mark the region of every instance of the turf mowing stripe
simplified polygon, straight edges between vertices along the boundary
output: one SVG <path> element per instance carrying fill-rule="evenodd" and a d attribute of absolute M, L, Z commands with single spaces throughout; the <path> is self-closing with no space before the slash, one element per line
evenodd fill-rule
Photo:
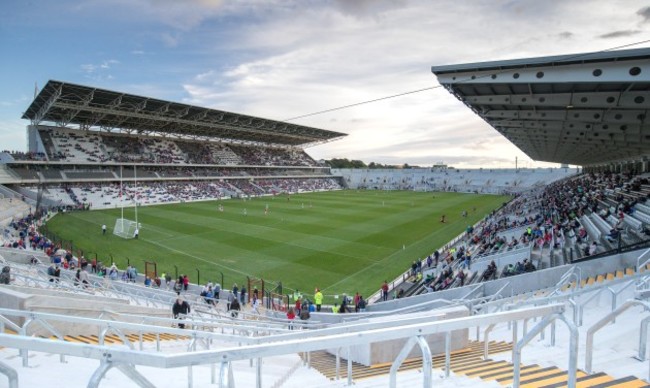
<path fill-rule="evenodd" d="M 311 290 L 316 285 L 332 294 L 357 291 L 367 296 L 376 290 L 384 279 L 392 278 L 403 272 L 414 259 L 425 256 L 463 231 L 466 225 L 473 223 L 505 201 L 506 197 L 450 193 L 432 193 L 360 191 L 342 191 L 292 195 L 290 202 L 284 197 L 221 201 L 226 206 L 226 213 L 217 212 L 217 201 L 138 207 L 138 221 L 143 223 L 139 240 L 123 240 L 112 235 L 101 236 L 100 224 L 112 226 L 121 213 L 120 209 L 72 213 L 58 215 L 47 223 L 60 238 L 74 241 L 75 250 L 82 249 L 89 257 L 97 253 L 101 261 L 113 260 L 123 269 L 128 257 L 140 267 L 143 259 L 157 261 L 159 273 L 177 264 L 179 273 L 194 273 L 195 269 L 201 269 L 201 280 L 214 280 L 219 269 L 225 273 L 225 283 L 238 282 L 245 276 L 263 277 L 267 280 L 279 279 L 287 289 Z M 134 219 L 134 209 L 124 208 L 124 218 Z M 438 222 L 441 213 L 446 213 L 449 222 L 443 225 Z M 265 203 L 270 205 L 271 212 L 267 218 L 262 215 Z M 249 211 L 246 220 L 240 213 L 245 206 Z M 467 219 L 459 216 L 461 210 L 469 210 Z M 158 245 L 144 240 L 157 241 Z M 278 218 L 286 220 L 278 224 Z"/>

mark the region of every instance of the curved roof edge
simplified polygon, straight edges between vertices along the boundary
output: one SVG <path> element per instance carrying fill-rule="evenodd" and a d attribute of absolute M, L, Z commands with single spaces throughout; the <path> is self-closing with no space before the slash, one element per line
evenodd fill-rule
<path fill-rule="evenodd" d="M 526 58 L 495 61 L 480 62 L 435 66 L 430 67 L 433 74 L 440 74 L 471 71 L 496 70 L 512 68 L 518 68 L 543 65 L 549 66 L 575 64 L 594 62 L 608 62 L 620 60 L 626 60 L 650 58 L 650 47 L 644 48 L 613 51 L 602 51 L 586 53 L 569 54 L 552 56 Z"/>

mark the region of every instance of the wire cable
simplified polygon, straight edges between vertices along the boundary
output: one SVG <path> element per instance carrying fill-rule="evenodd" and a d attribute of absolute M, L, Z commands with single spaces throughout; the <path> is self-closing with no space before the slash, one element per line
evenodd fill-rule
<path fill-rule="evenodd" d="M 285 119 L 281 121 L 291 121 L 322 114 L 354 107 L 390 99 L 440 88 L 443 85 L 435 85 L 435 86 L 409 91 L 387 96 L 341 106 L 318 111 Z M 566 56 L 561 60 L 564 61 L 578 59 L 581 57 L 591 55 L 595 53 L 602 53 L 634 46 L 650 42 L 650 39 L 640 41 L 613 47 L 594 52 Z M 484 74 L 484 76 L 480 76 L 473 79 L 469 78 L 456 82 L 456 84 L 470 81 L 474 81 L 489 76 Z M 498 74 L 505 72 L 505 69 L 504 71 L 493 73 Z M 509 69 L 506 71 L 510 71 L 513 69 Z"/>

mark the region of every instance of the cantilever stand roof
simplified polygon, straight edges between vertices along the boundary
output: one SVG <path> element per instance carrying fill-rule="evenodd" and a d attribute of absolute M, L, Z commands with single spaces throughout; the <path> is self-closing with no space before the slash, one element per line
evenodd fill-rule
<path fill-rule="evenodd" d="M 124 131 L 129 133 L 152 134 L 200 139 L 222 139 L 232 141 L 251 142 L 293 146 L 303 146 L 332 141 L 347 135 L 342 133 L 213 109 L 205 108 L 97 88 L 50 80 L 39 93 L 22 117 L 31 120 L 32 126 L 48 122 L 54 123 L 58 126 L 78 125 L 82 129 L 96 128 L 109 131 Z"/>
<path fill-rule="evenodd" d="M 639 49 L 463 64 L 432 67 L 432 71 L 443 86 L 494 128 L 534 160 L 588 166 L 605 164 L 618 161 L 644 160 L 650 153 L 650 48 Z"/>

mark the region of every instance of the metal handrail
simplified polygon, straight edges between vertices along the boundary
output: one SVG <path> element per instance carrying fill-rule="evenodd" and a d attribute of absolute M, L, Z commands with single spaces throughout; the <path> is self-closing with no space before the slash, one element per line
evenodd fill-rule
<path fill-rule="evenodd" d="M 635 270 L 638 272 L 640 271 L 640 268 L 645 267 L 650 263 L 650 257 L 649 259 L 645 261 L 643 265 L 640 265 L 640 262 L 643 257 L 650 252 L 650 249 L 648 249 L 640 255 L 637 259 L 636 266 Z"/>
<path fill-rule="evenodd" d="M 499 297 L 499 298 L 503 298 L 503 295 L 502 297 L 501 293 L 506 287 L 510 286 L 512 291 L 512 289 L 511 282 L 508 282 L 498 290 L 492 295 L 489 298 L 486 303 L 492 302 L 493 301 Z"/>
<path fill-rule="evenodd" d="M 603 291 L 607 287 L 623 283 L 648 277 L 650 277 L 650 274 L 635 274 L 627 276 L 624 278 L 614 279 L 602 284 L 595 284 L 579 289 L 571 289 L 571 291 L 563 295 L 546 296 L 539 298 L 533 298 L 535 293 L 536 293 L 555 288 L 544 289 L 532 291 L 526 294 L 529 298 L 526 300 L 513 303 L 518 306 L 522 306 L 531 304 L 548 303 L 556 303 L 570 298 L 574 298 L 597 290 Z M 496 306 L 502 306 L 512 304 L 515 297 L 509 297 L 499 300 L 484 302 L 482 301 L 471 304 L 475 306 L 479 304 L 482 308 Z M 520 295 L 516 297 L 522 297 Z"/>
<path fill-rule="evenodd" d="M 398 320 L 387 322 L 376 322 L 377 326 L 369 329 L 367 324 L 360 324 L 356 327 L 348 327 L 349 332 L 322 335 L 322 331 L 304 331 L 274 336 L 275 341 L 216 350 L 207 350 L 170 354 L 156 353 L 127 349 L 119 347 L 82 344 L 4 334 L 0 334 L 0 345 L 7 347 L 58 354 L 62 354 L 100 360 L 110 359 L 111 363 L 102 363 L 87 386 L 98 386 L 107 368 L 120 365 L 126 368 L 132 368 L 138 377 L 147 381 L 145 377 L 136 372 L 132 366 L 136 365 L 165 368 L 189 367 L 196 365 L 220 363 L 223 371 L 232 362 L 239 360 L 259 359 L 273 356 L 352 346 L 385 341 L 410 338 L 438 333 L 445 333 L 486 324 L 515 321 L 564 313 L 564 305 L 551 305 L 546 306 L 496 313 L 484 316 L 471 316 L 438 321 L 432 321 L 404 324 L 405 320 Z M 569 363 L 569 376 L 572 376 L 572 359 Z M 174 329 L 184 335 L 188 334 L 186 330 Z M 144 326 L 135 324 L 123 324 L 138 328 Z M 568 384 L 575 384 L 575 380 L 569 380 Z M 137 378 L 126 373 L 132 379 Z M 260 373 L 261 367 L 255 372 Z"/>
<path fill-rule="evenodd" d="M 550 324 L 559 319 L 565 323 L 570 332 L 569 357 L 568 361 L 569 365 L 567 369 L 567 382 L 568 388 L 576 388 L 577 370 L 578 346 L 578 328 L 568 320 L 562 314 L 554 314 L 549 316 L 544 317 L 542 321 L 527 333 L 525 333 L 520 341 L 516 343 L 513 352 L 512 364 L 514 365 L 513 376 L 513 387 L 519 387 L 520 383 L 521 353 L 522 348 Z"/>
<path fill-rule="evenodd" d="M 587 331 L 586 338 L 585 361 L 585 371 L 590 374 L 592 373 L 593 353 L 593 342 L 595 333 L 628 309 L 635 306 L 643 306 L 645 311 L 650 311 L 650 303 L 644 301 L 633 299 L 635 300 L 629 300 L 623 304 L 617 309 L 611 312 L 592 325 Z"/>
<path fill-rule="evenodd" d="M 582 273 L 582 269 L 576 266 L 572 266 L 561 278 L 556 284 L 555 289 L 551 292 L 549 296 L 552 296 L 559 293 L 563 287 L 571 283 L 567 282 L 573 277 L 575 278 L 576 288 L 581 288 Z M 578 271 L 578 274 L 575 272 Z"/>

